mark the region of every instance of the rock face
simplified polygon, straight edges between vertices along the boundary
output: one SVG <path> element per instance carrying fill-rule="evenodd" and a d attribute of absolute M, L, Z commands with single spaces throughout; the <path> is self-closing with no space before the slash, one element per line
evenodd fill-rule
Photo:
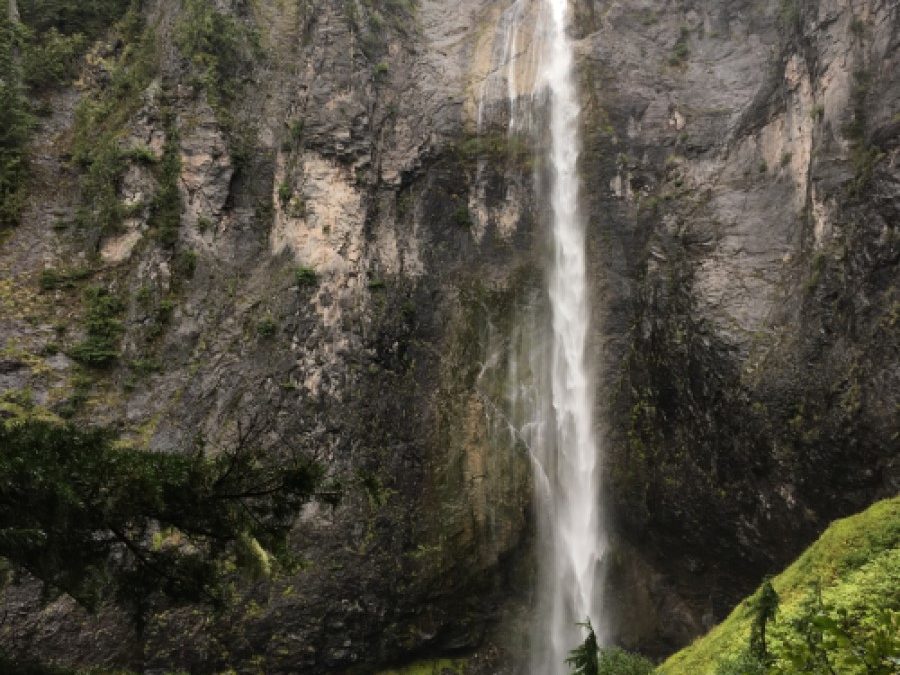
<path fill-rule="evenodd" d="M 190 2 L 156 0 L 142 9 L 156 55 L 137 95 L 114 108 L 119 148 L 134 148 L 113 184 L 126 218 L 105 231 L 77 216 L 99 203 L 82 167 L 68 160 L 79 131 L 78 100 L 101 101 L 136 51 L 101 44 L 89 53 L 78 86 L 52 92 L 33 142 L 30 199 L 20 225 L 0 243 L 0 375 L 5 415 L 37 410 L 118 426 L 127 440 L 175 452 L 200 432 L 212 449 L 232 442 L 238 423 L 258 429 L 259 442 L 297 446 L 321 460 L 342 494 L 338 504 L 312 503 L 298 523 L 294 541 L 307 561 L 295 576 L 249 585 L 236 607 L 214 614 L 202 607 L 161 608 L 138 638 L 111 609 L 89 617 L 63 598 L 45 606 L 29 580 L 4 587 L 0 646 L 64 664 L 193 671 L 368 672 L 424 656 L 481 652 L 475 663 L 487 673 L 514 667 L 526 639 L 531 567 L 531 472 L 523 449 L 500 432 L 488 363 L 504 350 L 522 300 L 542 291 L 546 237 L 540 187 L 541 149 L 507 137 L 509 87 L 493 85 L 504 56 L 495 46 L 505 0 L 215 2 L 235 36 L 236 63 L 223 82 L 201 75 L 181 31 Z M 582 168 L 593 286 L 598 419 L 603 421 L 607 508 L 618 539 L 606 578 L 619 642 L 655 655 L 670 653 L 716 621 L 762 577 L 798 553 L 831 519 L 898 490 L 896 455 L 898 372 L 897 224 L 900 213 L 900 7 L 880 0 L 627 2 L 574 1 L 583 120 Z M 125 301 L 121 357 L 100 372 L 67 357 L 83 331 L 82 285 L 105 285 Z M 166 229 L 164 194 L 177 195 L 178 227 Z M 513 90 L 530 91 L 528 67 L 520 67 Z"/>

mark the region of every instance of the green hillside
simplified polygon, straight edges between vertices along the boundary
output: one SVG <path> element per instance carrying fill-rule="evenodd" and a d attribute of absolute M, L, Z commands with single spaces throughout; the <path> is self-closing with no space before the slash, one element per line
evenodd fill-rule
<path fill-rule="evenodd" d="M 900 672 L 900 496 L 877 503 L 860 514 L 833 523 L 804 554 L 771 582 L 779 597 L 778 611 L 767 627 L 766 656 L 758 659 L 750 654 L 751 627 L 756 616 L 760 591 L 740 603 L 724 622 L 688 647 L 669 658 L 657 671 L 665 675 L 751 675 L 755 673 L 840 673 L 844 675 Z"/>

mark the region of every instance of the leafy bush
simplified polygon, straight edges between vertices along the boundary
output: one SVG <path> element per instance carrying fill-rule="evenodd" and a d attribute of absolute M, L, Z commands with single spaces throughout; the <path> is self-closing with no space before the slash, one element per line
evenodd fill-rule
<path fill-rule="evenodd" d="M 467 205 L 461 203 L 456 209 L 453 215 L 454 221 L 459 227 L 468 228 L 472 226 L 473 222 L 471 214 Z"/>
<path fill-rule="evenodd" d="M 105 367 L 111 365 L 119 356 L 119 341 L 124 331 L 124 327 L 118 318 L 124 309 L 122 302 L 102 287 L 89 287 L 85 292 L 85 301 L 87 305 L 86 320 L 86 338 L 71 349 L 69 353 L 74 360 L 91 367 Z"/>
<path fill-rule="evenodd" d="M 0 228 L 17 224 L 24 199 L 27 174 L 26 147 L 33 121 L 24 94 L 20 69 L 13 56 L 14 50 L 22 41 L 22 32 L 7 19 L 3 10 L 0 14 Z"/>
<path fill-rule="evenodd" d="M 262 338 L 271 338 L 277 333 L 277 325 L 273 319 L 269 317 L 266 317 L 258 322 L 257 327 L 257 333 Z"/>
<path fill-rule="evenodd" d="M 301 266 L 295 270 L 295 281 L 299 287 L 309 287 L 317 285 L 318 281 L 318 276 L 315 270 L 309 267 Z"/>
<path fill-rule="evenodd" d="M 78 215 L 78 223 L 84 227 L 97 228 L 103 232 L 116 232 L 127 212 L 118 196 L 120 180 L 133 153 L 120 147 L 120 137 L 125 126 L 142 104 L 142 94 L 150 84 L 156 69 L 155 38 L 151 32 L 145 30 L 139 13 L 132 8 L 115 27 L 115 34 L 126 43 L 112 67 L 109 84 L 93 95 L 83 99 L 76 109 L 73 148 L 73 161 L 82 169 L 81 186 L 83 206 Z"/>
<path fill-rule="evenodd" d="M 33 30 L 40 33 L 54 29 L 65 35 L 81 34 L 90 39 L 95 38 L 121 17 L 130 8 L 134 7 L 136 3 L 131 0 L 30 0 L 19 3 L 20 19 Z"/>
<path fill-rule="evenodd" d="M 278 188 L 278 196 L 282 206 L 286 206 L 290 200 L 293 194 L 293 189 L 289 182 L 285 181 L 280 184 Z"/>
<path fill-rule="evenodd" d="M 234 17 L 217 10 L 212 3 L 202 0 L 186 0 L 182 15 L 176 28 L 176 44 L 200 73 L 201 79 L 210 97 L 210 102 L 214 107 L 223 106 L 236 95 L 236 81 L 243 71 L 246 63 L 244 57 L 247 37 L 242 26 Z"/>
<path fill-rule="evenodd" d="M 690 50 L 688 42 L 690 34 L 687 28 L 682 28 L 679 37 L 672 49 L 669 59 L 669 65 L 674 66 L 679 66 L 684 64 L 690 55 Z"/>
<path fill-rule="evenodd" d="M 600 655 L 598 675 L 650 675 L 654 670 L 654 664 L 646 658 L 615 647 L 601 649 Z"/>
<path fill-rule="evenodd" d="M 166 246 L 174 246 L 178 239 L 183 204 L 178 182 L 181 174 L 181 164 L 177 131 L 171 112 L 165 112 L 166 139 L 162 158 L 157 175 L 159 186 L 151 204 L 149 224 L 154 228 L 159 239 Z M 193 273 L 193 263 L 190 269 L 190 277 Z"/>
<path fill-rule="evenodd" d="M 588 633 L 583 643 L 571 651 L 570 655 L 565 662 L 572 667 L 572 675 L 650 675 L 654 670 L 653 663 L 640 655 L 634 654 L 617 647 L 599 648 L 592 624 L 588 621 L 582 625 Z"/>
<path fill-rule="evenodd" d="M 46 268 L 41 271 L 39 279 L 39 285 L 42 290 L 53 290 L 61 288 L 70 289 L 75 287 L 76 283 L 89 277 L 93 272 L 89 269 L 75 269 L 63 271 L 50 268 Z"/>
<path fill-rule="evenodd" d="M 25 49 L 22 56 L 24 80 L 32 89 L 42 89 L 67 83 L 77 75 L 80 57 L 87 44 L 85 36 L 79 33 L 72 35 L 64 35 L 54 27 L 42 35 Z"/>
<path fill-rule="evenodd" d="M 719 665 L 715 671 L 715 675 L 767 675 L 768 670 L 766 664 L 748 651 L 742 653 L 738 656 L 724 662 Z"/>

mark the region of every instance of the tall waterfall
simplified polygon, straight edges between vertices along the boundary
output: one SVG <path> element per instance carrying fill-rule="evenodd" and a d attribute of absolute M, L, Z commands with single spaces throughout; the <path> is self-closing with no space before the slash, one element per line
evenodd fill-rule
<path fill-rule="evenodd" d="M 478 110 L 479 131 L 484 121 L 484 100 L 488 92 L 495 101 L 508 91 L 509 132 L 531 134 L 546 151 L 546 176 L 536 184 L 541 191 L 540 202 L 549 204 L 549 261 L 545 297 L 525 304 L 509 342 L 508 381 L 506 408 L 512 433 L 528 446 L 534 468 L 537 517 L 540 599 L 533 635 L 531 672 L 535 675 L 561 675 L 568 672 L 564 660 L 586 635 L 578 624 L 589 619 L 601 636 L 604 626 L 600 608 L 600 565 L 606 544 L 600 512 L 600 481 L 599 450 L 594 430 L 593 394 L 596 384 L 587 351 L 591 309 L 588 296 L 584 225 L 579 208 L 579 102 L 574 70 L 574 49 L 569 37 L 569 0 L 514 0 L 499 17 L 493 50 L 494 69 L 483 82 Z M 523 21 L 534 25 L 532 40 L 523 37 Z"/>
<path fill-rule="evenodd" d="M 602 546 L 600 536 L 598 450 L 593 427 L 593 383 L 585 355 L 590 315 L 587 292 L 584 226 L 579 213 L 579 185 L 577 166 L 579 152 L 578 121 L 580 109 L 574 77 L 573 48 L 567 35 L 568 19 L 568 0 L 544 0 L 549 4 L 550 33 L 542 66 L 542 84 L 549 89 L 550 163 L 551 167 L 550 196 L 553 255 L 549 279 L 549 293 L 552 322 L 551 375 L 553 408 L 556 426 L 555 451 L 550 499 L 546 505 L 551 519 L 554 559 L 550 575 L 552 612 L 549 618 L 551 663 L 544 672 L 564 672 L 563 659 L 582 634 L 574 623 L 588 618 L 599 628 L 600 620 L 595 583 Z"/>

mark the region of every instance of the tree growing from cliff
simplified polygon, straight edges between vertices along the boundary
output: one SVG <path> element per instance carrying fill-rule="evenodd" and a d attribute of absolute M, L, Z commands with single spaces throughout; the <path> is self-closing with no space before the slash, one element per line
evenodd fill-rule
<path fill-rule="evenodd" d="M 589 619 L 584 624 L 578 624 L 587 629 L 587 635 L 583 643 L 570 652 L 570 656 L 566 659 L 566 663 L 572 668 L 572 675 L 599 675 L 599 648 L 595 632 Z"/>
<path fill-rule="evenodd" d="M 571 651 L 566 663 L 572 668 L 572 675 L 650 675 L 654 669 L 654 665 L 647 659 L 639 655 L 630 653 L 617 647 L 600 648 L 591 622 L 588 620 L 580 626 L 587 629 L 587 635 L 583 643 Z"/>
<path fill-rule="evenodd" d="M 41 420 L 18 421 L 0 427 L 0 554 L 17 570 L 24 571 L 43 582 L 46 594 L 66 593 L 89 609 L 111 600 L 130 610 L 139 623 L 157 597 L 179 602 L 203 602 L 219 605 L 227 599 L 229 583 L 239 569 L 263 576 L 271 573 L 273 566 L 292 564 L 287 535 L 299 509 L 312 495 L 323 473 L 316 463 L 284 453 L 275 460 L 257 444 L 254 431 L 240 428 L 233 446 L 211 457 L 201 443 L 180 454 L 147 451 L 122 446 L 108 429 L 83 429 Z"/>

